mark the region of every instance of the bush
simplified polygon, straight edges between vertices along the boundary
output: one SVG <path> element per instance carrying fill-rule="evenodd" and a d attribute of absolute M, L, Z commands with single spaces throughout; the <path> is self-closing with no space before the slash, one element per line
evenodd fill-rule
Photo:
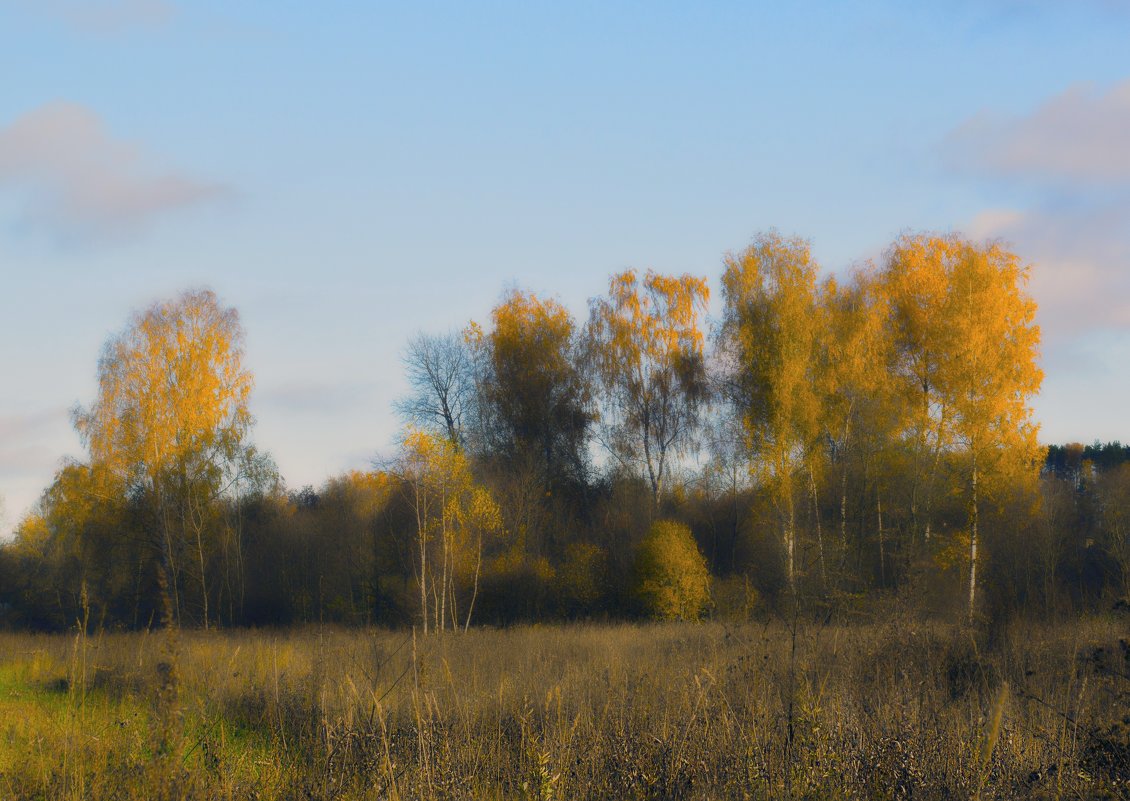
<path fill-rule="evenodd" d="M 603 549 L 589 543 L 575 542 L 565 546 L 563 560 L 554 577 L 554 587 L 560 612 L 567 617 L 574 617 L 593 613 L 597 610 L 605 595 L 607 555 Z"/>
<path fill-rule="evenodd" d="M 641 542 L 637 552 L 635 569 L 636 595 L 645 613 L 652 617 L 664 620 L 687 620 L 698 619 L 708 606 L 710 597 L 710 574 L 690 530 L 686 525 L 672 521 L 656 521 Z"/>
<path fill-rule="evenodd" d="M 762 611 L 762 600 L 756 588 L 752 586 L 747 576 L 737 574 L 714 580 L 713 594 L 714 608 L 712 614 L 713 619 L 735 622 L 749 621 Z"/>

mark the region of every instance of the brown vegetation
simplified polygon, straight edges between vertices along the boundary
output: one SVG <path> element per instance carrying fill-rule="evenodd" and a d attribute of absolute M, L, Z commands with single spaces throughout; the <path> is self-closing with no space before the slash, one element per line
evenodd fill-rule
<path fill-rule="evenodd" d="M 966 629 L 929 623 L 892 608 L 876 622 L 795 621 L 513 628 L 414 638 L 411 632 L 309 628 L 285 633 L 209 632 L 110 634 L 94 638 L 0 634 L 0 794 L 9 799 L 115 798 L 402 799 L 419 798 L 1119 798 L 1129 790 L 1130 658 L 1123 620 L 1093 619 L 1053 628 L 1029 625 L 1001 631 L 992 643 Z"/>

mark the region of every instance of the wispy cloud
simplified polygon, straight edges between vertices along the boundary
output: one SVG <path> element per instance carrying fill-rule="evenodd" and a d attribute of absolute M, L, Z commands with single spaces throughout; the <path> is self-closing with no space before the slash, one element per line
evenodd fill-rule
<path fill-rule="evenodd" d="M 33 504 L 59 465 L 63 451 L 59 448 L 59 440 L 69 435 L 68 411 L 60 407 L 41 411 L 0 414 L 0 541 L 4 538 L 8 526 L 16 523 Z"/>
<path fill-rule="evenodd" d="M 230 191 L 222 184 L 197 180 L 181 173 L 158 169 L 139 145 L 113 137 L 95 111 L 73 103 L 53 102 L 27 113 L 0 130 L 0 188 L 15 191 L 22 201 L 22 224 L 31 228 L 47 230 L 65 241 L 92 241 L 121 238 L 137 233 L 165 213 L 217 199 Z"/>
<path fill-rule="evenodd" d="M 372 394 L 375 386 L 370 383 L 345 383 L 323 382 L 311 380 L 277 384 L 257 393 L 257 404 L 291 413 L 338 413 L 355 409 L 364 405 L 372 406 Z"/>
<path fill-rule="evenodd" d="M 980 113 L 952 131 L 943 143 L 943 158 L 956 173 L 1002 189 L 1022 189 L 1031 200 L 1022 207 L 984 211 L 971 222 L 970 233 L 978 237 L 1002 239 L 1012 244 L 1023 257 L 1034 264 L 1030 290 L 1040 306 L 1040 321 L 1053 347 L 1097 330 L 1130 331 L 1130 79 L 1101 90 L 1089 84 L 1079 84 L 1049 99 L 1030 112 L 1012 117 L 990 112 Z"/>
<path fill-rule="evenodd" d="M 1051 204 L 1024 210 L 1001 210 L 982 212 L 970 225 L 969 233 L 978 238 L 1001 239 L 1010 243 L 1034 265 L 1029 290 L 1040 305 L 1039 320 L 1046 332 L 1056 339 L 1068 339 L 1097 329 L 1130 331 L 1130 204 L 1073 207 Z"/>
<path fill-rule="evenodd" d="M 167 0 L 22 0 L 25 6 L 48 14 L 72 28 L 85 32 L 103 34 L 117 34 L 133 28 L 159 26 L 168 23 L 176 13 L 176 6 Z"/>
<path fill-rule="evenodd" d="M 1078 84 L 1051 98 L 1029 114 L 1011 117 L 988 111 L 978 114 L 960 126 L 947 137 L 944 150 L 952 167 L 972 174 L 1021 181 L 1036 181 L 1057 185 L 1130 185 L 1130 80 L 1125 80 L 1103 91 L 1090 84 Z"/>

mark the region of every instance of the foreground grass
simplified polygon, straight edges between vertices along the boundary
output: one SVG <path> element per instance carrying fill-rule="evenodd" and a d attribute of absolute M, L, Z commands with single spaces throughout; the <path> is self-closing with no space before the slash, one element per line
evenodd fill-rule
<path fill-rule="evenodd" d="M 0 634 L 0 797 L 16 799 L 720 798 L 1124 798 L 1130 791 L 1130 664 L 1124 620 L 1094 619 L 1056 628 L 1016 626 L 989 645 L 965 629 L 905 621 L 845 626 L 771 624 L 531 627 L 424 638 L 386 631 L 198 632 L 56 636 Z"/>

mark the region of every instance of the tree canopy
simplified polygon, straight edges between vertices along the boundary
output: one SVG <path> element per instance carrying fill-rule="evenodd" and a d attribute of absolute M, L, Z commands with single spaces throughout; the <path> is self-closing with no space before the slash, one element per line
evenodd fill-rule
<path fill-rule="evenodd" d="M 823 277 L 806 240 L 768 231 L 723 260 L 717 320 L 706 319 L 710 287 L 705 277 L 627 270 L 613 274 L 580 323 L 560 301 L 517 287 L 503 293 L 485 322 L 413 337 L 403 356 L 409 392 L 396 406 L 407 425 L 394 454 L 311 487 L 289 489 L 251 442 L 251 373 L 244 363 L 244 333 L 237 313 L 208 291 L 191 291 L 141 310 L 106 345 L 98 364 L 98 395 L 73 415 L 89 458 L 64 464 L 9 546 L 0 547 L 0 615 L 45 628 L 71 625 L 89 607 L 98 621 L 140 628 L 161 619 L 201 626 L 329 621 L 420 625 L 428 632 L 549 617 L 745 615 L 754 606 L 855 603 L 873 593 L 975 621 L 1021 609 L 1079 608 L 1126 595 L 1128 449 L 1118 443 L 1054 447 L 1042 458 L 1031 404 L 1042 382 L 1035 304 L 1027 293 L 1028 267 L 1004 245 L 930 233 L 901 235 L 875 263 Z"/>

